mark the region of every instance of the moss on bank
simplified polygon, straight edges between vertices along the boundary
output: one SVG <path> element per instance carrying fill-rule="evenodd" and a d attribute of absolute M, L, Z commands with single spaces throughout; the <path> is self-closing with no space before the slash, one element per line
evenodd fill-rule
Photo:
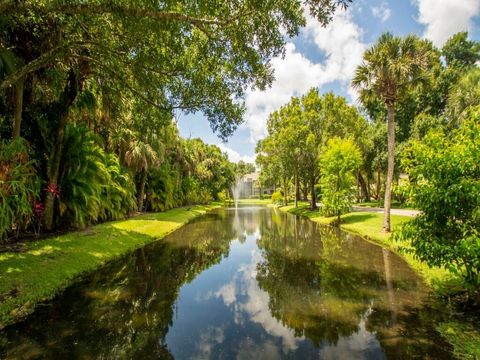
<path fill-rule="evenodd" d="M 26 244 L 24 251 L 20 252 L 8 252 L 0 254 L 0 329 L 30 314 L 38 303 L 50 299 L 73 283 L 81 276 L 89 273 L 99 268 L 107 262 L 117 258 L 156 240 L 160 239 L 177 229 L 194 218 L 220 206 L 213 204 L 204 206 L 200 205 L 175 209 L 160 213 L 145 214 L 125 220 L 105 223 L 93 226 L 83 231 L 69 233 L 64 235 Z"/>

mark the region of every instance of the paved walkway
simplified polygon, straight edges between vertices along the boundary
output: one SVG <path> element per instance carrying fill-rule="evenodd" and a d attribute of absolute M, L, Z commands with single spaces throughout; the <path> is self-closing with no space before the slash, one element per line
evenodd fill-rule
<path fill-rule="evenodd" d="M 391 214 L 394 215 L 399 215 L 413 217 L 417 216 L 420 212 L 418 210 L 408 209 L 395 209 L 391 208 Z M 384 209 L 379 207 L 367 207 L 353 206 L 353 210 L 356 211 L 372 212 L 383 213 Z"/>

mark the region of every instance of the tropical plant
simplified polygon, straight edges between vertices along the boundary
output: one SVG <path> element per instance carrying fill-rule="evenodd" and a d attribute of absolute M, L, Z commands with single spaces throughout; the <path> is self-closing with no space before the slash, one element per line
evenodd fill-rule
<path fill-rule="evenodd" d="M 144 200 L 145 196 L 145 188 L 148 172 L 151 168 L 155 168 L 159 166 L 163 159 L 163 153 L 157 151 L 149 141 L 144 141 L 137 139 L 133 139 L 128 145 L 125 155 L 125 161 L 128 167 L 135 171 L 138 175 L 137 188 L 137 203 L 138 211 L 143 211 Z M 162 145 L 158 142 L 154 142 L 160 146 Z"/>
<path fill-rule="evenodd" d="M 128 171 L 120 165 L 118 158 L 115 154 L 106 154 L 104 157 L 105 166 L 108 177 L 103 185 L 101 196 L 99 219 L 104 221 L 109 220 L 113 220 L 121 218 L 133 211 L 137 210 L 137 205 L 135 197 L 135 185 Z"/>
<path fill-rule="evenodd" d="M 89 223 L 98 219 L 102 210 L 102 194 L 110 178 L 105 161 L 105 154 L 101 147 L 97 144 L 98 138 L 93 134 L 84 126 L 79 126 L 67 125 L 65 135 L 65 146 L 63 150 L 63 155 L 60 168 L 59 189 L 46 189 L 52 192 L 56 191 L 55 195 L 58 199 L 59 217 L 58 221 L 66 226 L 79 227 L 83 227 Z"/>
<path fill-rule="evenodd" d="M 457 129 L 450 133 L 442 129 L 433 130 L 421 141 L 413 141 L 406 150 L 403 160 L 403 165 L 409 176 L 409 183 L 405 186 L 413 206 L 421 213 L 403 226 L 398 236 L 412 246 L 405 249 L 414 253 L 416 257 L 432 266 L 441 266 L 457 274 L 462 274 L 470 289 L 479 290 L 480 284 L 480 108 L 471 109 L 470 115 Z"/>
<path fill-rule="evenodd" d="M 367 104 L 373 98 L 379 98 L 387 108 L 387 122 L 388 162 L 385 189 L 384 212 L 383 231 L 390 232 L 390 213 L 393 177 L 394 173 L 395 133 L 395 108 L 398 101 L 404 97 L 408 91 L 418 84 L 426 80 L 427 70 L 434 56 L 433 48 L 430 42 L 411 35 L 404 37 L 396 37 L 389 33 L 383 33 L 375 44 L 364 53 L 363 62 L 357 69 L 352 83 L 353 87 L 360 90 L 360 99 Z"/>
<path fill-rule="evenodd" d="M 9 142 L 4 141 L 0 142 L 0 240 L 3 240 L 7 233 L 13 230 L 18 231 L 25 228 L 30 224 L 35 213 L 35 208 L 39 196 L 40 182 L 35 170 L 35 162 L 30 159 L 28 145 L 24 139 L 20 138 Z M 37 209 L 41 209 L 40 205 Z"/>
<path fill-rule="evenodd" d="M 182 180 L 178 165 L 173 164 L 169 161 L 165 161 L 158 169 L 151 171 L 150 178 L 148 182 L 147 193 L 147 197 L 150 209 L 154 211 L 164 211 L 183 204 L 184 200 L 184 195 L 182 191 Z"/>

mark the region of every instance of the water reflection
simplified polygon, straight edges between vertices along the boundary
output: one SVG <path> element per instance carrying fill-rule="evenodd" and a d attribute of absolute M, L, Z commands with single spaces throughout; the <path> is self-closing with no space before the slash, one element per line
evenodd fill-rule
<path fill-rule="evenodd" d="M 426 292 L 421 282 L 402 260 L 393 254 L 358 238 L 332 229 L 321 228 L 312 222 L 266 208 L 240 208 L 239 211 L 221 210 L 207 215 L 187 225 L 165 239 L 112 264 L 69 290 L 51 304 L 40 309 L 24 323 L 7 329 L 0 336 L 2 355 L 8 358 L 201 358 L 326 358 L 330 359 L 363 358 L 449 358 L 449 350 L 433 330 L 432 315 L 424 306 Z"/>

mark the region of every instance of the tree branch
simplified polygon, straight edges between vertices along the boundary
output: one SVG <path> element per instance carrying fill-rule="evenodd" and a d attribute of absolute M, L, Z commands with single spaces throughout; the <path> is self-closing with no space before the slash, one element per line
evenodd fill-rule
<path fill-rule="evenodd" d="M 234 21 L 251 13 L 252 12 L 240 12 L 236 15 L 223 20 L 215 18 L 203 18 L 175 12 L 156 9 L 141 8 L 129 6 L 125 6 L 116 4 L 73 4 L 41 6 L 37 6 L 30 4 L 23 3 L 19 4 L 12 0 L 0 0 L 0 13 L 9 14 L 29 11 L 33 11 L 39 13 L 59 13 L 73 15 L 81 14 L 86 15 L 98 15 L 109 14 L 122 15 L 127 17 L 140 18 L 147 18 L 165 21 L 174 21 L 188 23 L 202 30 L 204 26 L 212 25 L 221 26 L 226 26 L 230 24 Z"/>
<path fill-rule="evenodd" d="M 86 47 L 90 45 L 90 43 L 77 41 L 78 42 L 68 42 L 60 45 L 49 50 L 30 62 L 19 68 L 5 78 L 3 80 L 0 84 L 0 89 L 4 89 L 16 83 L 20 79 L 28 74 L 37 70 L 41 68 L 53 60 L 65 51 L 68 52 L 74 47 Z"/>

